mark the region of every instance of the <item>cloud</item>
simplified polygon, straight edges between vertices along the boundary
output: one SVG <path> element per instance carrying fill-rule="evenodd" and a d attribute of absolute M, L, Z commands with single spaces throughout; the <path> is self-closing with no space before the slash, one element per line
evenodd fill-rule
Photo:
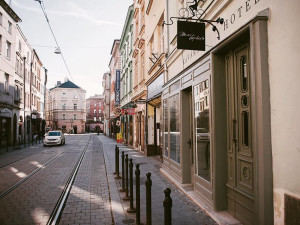
<path fill-rule="evenodd" d="M 68 9 L 67 9 L 63 11 L 54 10 L 50 10 L 46 9 L 46 13 L 51 16 L 61 16 L 66 17 L 64 16 L 87 20 L 98 25 L 108 25 L 119 26 L 123 26 L 123 24 L 113 22 L 113 21 L 104 20 L 98 19 L 90 15 L 91 13 L 81 8 L 77 5 L 75 3 L 69 2 L 68 5 Z M 31 7 L 24 5 L 18 1 L 14 0 L 14 5 L 18 8 L 37 13 L 42 13 L 41 9 L 37 7 Z M 38 2 L 35 3 L 39 4 Z"/>

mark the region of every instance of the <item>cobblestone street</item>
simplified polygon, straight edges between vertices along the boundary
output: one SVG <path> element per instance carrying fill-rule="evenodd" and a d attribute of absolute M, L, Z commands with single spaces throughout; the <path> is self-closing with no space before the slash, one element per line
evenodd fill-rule
<path fill-rule="evenodd" d="M 125 193 L 119 191 L 122 186 L 121 179 L 116 179 L 113 173 L 115 169 L 115 140 L 102 135 L 71 135 L 66 137 L 66 145 L 55 147 L 43 147 L 39 144 L 4 154 L 0 156 L 1 193 L 0 204 L 0 225 L 19 224 L 47 224 L 52 216 L 67 182 L 82 152 L 86 150 L 63 208 L 59 216 L 59 224 L 135 224 L 136 213 L 126 213 L 130 202 L 123 200 Z M 145 157 L 140 153 L 125 146 L 118 144 L 121 155 L 122 151 L 134 160 L 134 171 L 136 163 L 140 164 L 141 176 L 141 223 L 146 224 L 145 180 L 147 172 L 151 172 L 152 186 L 152 224 L 164 224 L 164 210 L 163 205 L 164 189 L 168 187 L 172 190 L 171 195 L 173 201 L 172 214 L 172 224 L 217 224 L 212 219 L 180 191 L 177 187 L 160 173 L 161 162 L 158 157 Z M 135 186 L 134 188 L 134 201 L 135 199 Z"/>

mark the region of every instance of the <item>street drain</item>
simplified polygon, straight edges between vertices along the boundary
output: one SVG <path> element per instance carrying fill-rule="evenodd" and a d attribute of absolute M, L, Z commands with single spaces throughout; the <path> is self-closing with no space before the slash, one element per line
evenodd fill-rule
<path fill-rule="evenodd" d="M 133 224 L 135 221 L 136 220 L 130 219 L 125 219 L 121 222 L 124 224 Z"/>

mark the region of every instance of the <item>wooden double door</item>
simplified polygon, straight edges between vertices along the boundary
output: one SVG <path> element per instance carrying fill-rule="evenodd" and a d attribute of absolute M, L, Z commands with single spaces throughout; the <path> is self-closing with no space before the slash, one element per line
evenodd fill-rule
<path fill-rule="evenodd" d="M 252 129 L 251 96 L 251 88 L 249 50 L 249 45 L 245 45 L 228 52 L 225 58 L 226 79 L 227 129 L 227 160 L 228 172 L 227 189 L 228 211 L 244 224 L 255 224 L 255 189 L 256 173 L 255 169 L 256 161 L 252 141 Z"/>

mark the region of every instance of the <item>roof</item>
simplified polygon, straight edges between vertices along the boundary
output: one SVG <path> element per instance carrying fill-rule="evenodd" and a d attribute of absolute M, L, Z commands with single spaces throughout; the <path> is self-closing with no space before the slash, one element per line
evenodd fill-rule
<path fill-rule="evenodd" d="M 56 88 L 75 88 L 79 89 L 81 88 L 69 80 L 61 84 L 60 85 L 50 89 L 51 90 L 55 89 Z"/>
<path fill-rule="evenodd" d="M 20 22 L 21 20 L 20 18 L 14 11 L 4 0 L 0 0 L 0 6 L 2 6 L 2 7 L 11 17 L 15 22 Z"/>

